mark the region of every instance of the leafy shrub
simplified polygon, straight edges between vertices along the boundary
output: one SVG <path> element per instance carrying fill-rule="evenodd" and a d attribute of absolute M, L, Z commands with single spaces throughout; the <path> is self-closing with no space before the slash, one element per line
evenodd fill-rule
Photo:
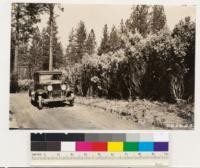
<path fill-rule="evenodd" d="M 21 91 L 27 91 L 29 88 L 31 84 L 32 82 L 33 84 L 33 80 L 29 79 L 25 79 L 23 80 L 19 80 L 18 83 L 18 90 Z"/>
<path fill-rule="evenodd" d="M 151 35 L 147 38 L 146 45 L 144 51 L 145 58 L 147 65 L 147 69 L 143 79 L 143 84 L 145 97 L 150 97 L 154 99 L 160 99 L 158 98 L 172 100 L 179 99 L 183 98 L 184 89 L 183 80 L 184 75 L 186 71 L 186 69 L 182 62 L 183 58 L 184 60 L 185 53 L 182 49 L 183 46 L 174 39 L 172 38 L 171 34 L 167 29 L 163 29 L 157 34 Z"/>
<path fill-rule="evenodd" d="M 123 47 L 115 51 L 108 52 L 101 55 L 93 54 L 91 55 L 85 54 L 82 59 L 81 64 L 76 64 L 71 70 L 70 76 L 72 75 L 75 81 L 77 89 L 80 95 L 87 96 L 95 96 L 104 97 L 112 99 L 134 99 L 138 97 L 150 98 L 152 99 L 159 100 L 175 101 L 184 98 L 185 86 L 184 82 L 187 69 L 184 62 L 187 54 L 185 49 L 185 45 L 180 41 L 180 38 L 174 38 L 166 27 L 155 34 L 150 34 L 145 38 L 143 37 L 137 32 L 133 34 L 129 32 L 121 36 L 121 42 L 123 43 Z"/>

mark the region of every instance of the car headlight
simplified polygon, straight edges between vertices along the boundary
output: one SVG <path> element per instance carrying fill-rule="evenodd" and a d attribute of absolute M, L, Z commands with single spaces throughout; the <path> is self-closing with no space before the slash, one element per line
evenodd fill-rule
<path fill-rule="evenodd" d="M 54 88 L 50 85 L 46 87 L 48 88 L 47 89 L 48 91 L 52 91 L 53 89 Z"/>
<path fill-rule="evenodd" d="M 62 90 L 66 90 L 67 87 L 64 83 L 62 86 L 61 84 L 61 88 Z"/>

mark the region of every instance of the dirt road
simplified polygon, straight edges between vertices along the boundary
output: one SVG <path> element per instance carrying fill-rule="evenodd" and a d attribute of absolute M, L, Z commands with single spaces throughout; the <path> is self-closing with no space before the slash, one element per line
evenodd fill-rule
<path fill-rule="evenodd" d="M 31 104 L 27 93 L 19 93 L 15 94 L 10 94 L 10 128 L 29 129 L 69 129 L 122 129 L 139 129 L 137 125 L 133 121 L 129 121 L 120 117 L 116 114 L 110 113 L 105 111 L 101 109 L 90 107 L 83 105 L 75 103 L 73 107 L 68 106 L 67 104 L 62 106 L 54 107 L 45 107 L 41 110 Z"/>

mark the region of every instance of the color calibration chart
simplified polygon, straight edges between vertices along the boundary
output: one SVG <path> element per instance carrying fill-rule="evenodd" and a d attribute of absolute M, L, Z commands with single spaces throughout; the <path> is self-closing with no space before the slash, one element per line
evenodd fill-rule
<path fill-rule="evenodd" d="M 31 166 L 79 166 L 83 167 L 90 166 L 118 166 L 116 167 L 125 166 L 137 167 L 140 166 L 162 166 L 167 167 L 169 164 L 169 137 L 168 133 L 132 133 L 128 134 L 112 133 L 67 133 L 69 134 L 61 133 L 31 133 Z"/>

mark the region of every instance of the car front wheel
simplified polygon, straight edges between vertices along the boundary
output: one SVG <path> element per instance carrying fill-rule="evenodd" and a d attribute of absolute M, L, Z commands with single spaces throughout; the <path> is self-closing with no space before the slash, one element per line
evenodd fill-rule
<path fill-rule="evenodd" d="M 31 97 L 31 103 L 34 107 L 35 106 L 35 102 Z"/>
<path fill-rule="evenodd" d="M 70 106 L 74 106 L 74 100 L 71 100 L 70 102 L 69 100 Z"/>
<path fill-rule="evenodd" d="M 43 108 L 42 97 L 43 96 L 38 96 L 38 108 L 41 109 Z"/>

